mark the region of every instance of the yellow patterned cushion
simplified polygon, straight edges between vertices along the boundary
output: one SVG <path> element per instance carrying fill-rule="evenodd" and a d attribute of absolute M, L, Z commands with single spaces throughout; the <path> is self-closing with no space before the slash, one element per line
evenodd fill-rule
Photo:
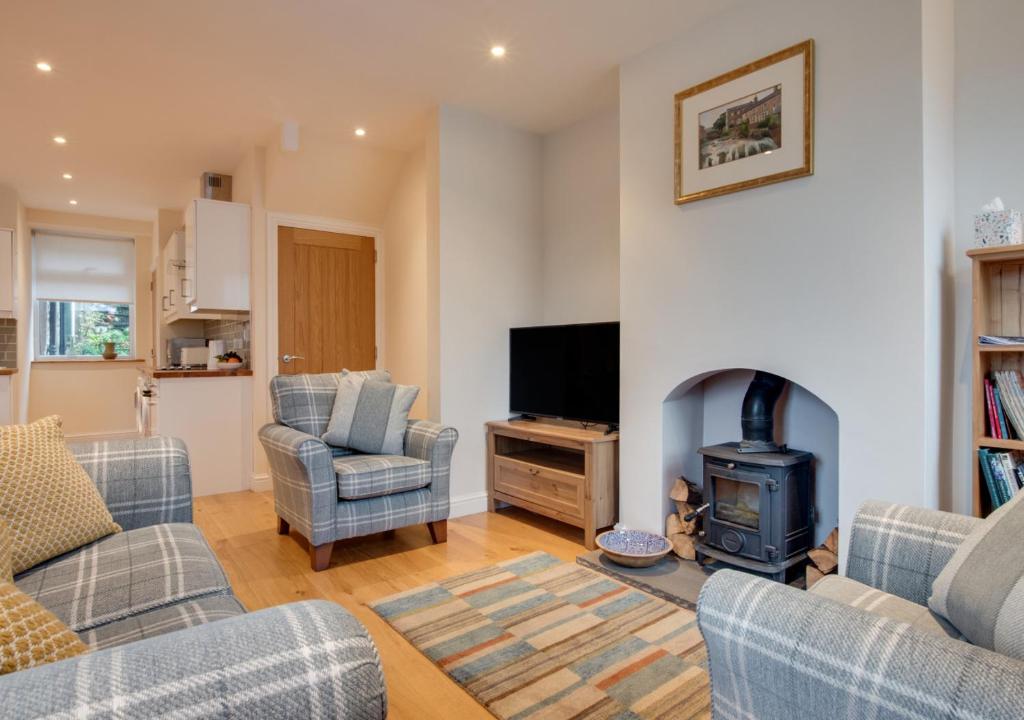
<path fill-rule="evenodd" d="M 46 560 L 77 548 L 103 537 L 120 531 L 91 479 L 66 448 L 59 416 L 51 416 L 26 425 L 0 426 L 0 518 L 8 523 L 11 531 L 11 567 L 15 575 Z"/>
<path fill-rule="evenodd" d="M 10 573 L 10 533 L 5 522 L 0 519 L 0 675 L 74 656 L 87 651 L 87 648 L 73 632 L 50 612 L 15 586 Z"/>

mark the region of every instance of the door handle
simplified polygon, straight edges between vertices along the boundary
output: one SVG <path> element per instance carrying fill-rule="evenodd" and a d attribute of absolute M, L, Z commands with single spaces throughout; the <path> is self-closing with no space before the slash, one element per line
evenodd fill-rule
<path fill-rule="evenodd" d="M 167 305 L 168 296 L 163 296 L 161 299 L 162 309 L 163 311 L 167 311 L 169 309 Z"/>
<path fill-rule="evenodd" d="M 295 360 L 299 360 L 306 359 L 302 356 L 293 355 L 289 354 L 284 354 L 282 357 L 282 361 L 287 364 Z"/>
<path fill-rule="evenodd" d="M 180 284 L 181 288 L 180 295 L 183 297 L 188 297 L 189 293 L 185 289 L 185 284 L 190 280 L 187 278 L 181 278 Z"/>
<path fill-rule="evenodd" d="M 170 289 L 168 292 L 169 303 L 171 307 L 174 307 L 174 303 L 173 299 L 174 289 Z"/>

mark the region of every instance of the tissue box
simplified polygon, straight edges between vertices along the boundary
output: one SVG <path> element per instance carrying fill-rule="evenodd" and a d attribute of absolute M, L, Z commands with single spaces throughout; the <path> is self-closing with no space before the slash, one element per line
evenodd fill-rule
<path fill-rule="evenodd" d="M 1016 210 L 1002 210 L 981 213 L 975 216 L 975 242 L 978 247 L 1018 244 L 1024 242 L 1024 223 L 1021 212 Z"/>

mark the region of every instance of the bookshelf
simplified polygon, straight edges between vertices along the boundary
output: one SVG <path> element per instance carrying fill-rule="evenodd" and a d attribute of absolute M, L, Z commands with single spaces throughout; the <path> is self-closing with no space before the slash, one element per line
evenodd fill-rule
<path fill-rule="evenodd" d="M 983 379 L 991 372 L 1011 369 L 1024 370 L 1024 346 L 978 345 L 978 336 L 985 335 L 1024 336 L 1024 244 L 971 249 L 966 253 L 972 261 L 972 284 L 973 370 L 972 377 L 974 457 L 972 483 L 974 516 L 986 516 L 993 509 L 984 478 L 980 470 L 977 454 L 979 449 L 1014 450 L 1024 451 L 1024 440 L 991 438 L 987 434 L 987 408 Z"/>

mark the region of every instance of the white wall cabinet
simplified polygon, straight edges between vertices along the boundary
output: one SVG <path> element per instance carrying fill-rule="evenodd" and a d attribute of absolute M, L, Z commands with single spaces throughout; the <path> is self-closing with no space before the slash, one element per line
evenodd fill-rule
<path fill-rule="evenodd" d="M 0 229 L 0 317 L 12 317 L 14 312 L 15 279 L 14 274 L 14 234 L 12 230 L 6 229 Z"/>
<path fill-rule="evenodd" d="M 184 307 L 181 314 L 183 318 L 206 312 L 233 312 L 250 311 L 250 207 L 245 204 L 202 199 L 191 201 L 185 213 L 184 256 L 185 266 L 182 281 L 178 285 Z"/>

